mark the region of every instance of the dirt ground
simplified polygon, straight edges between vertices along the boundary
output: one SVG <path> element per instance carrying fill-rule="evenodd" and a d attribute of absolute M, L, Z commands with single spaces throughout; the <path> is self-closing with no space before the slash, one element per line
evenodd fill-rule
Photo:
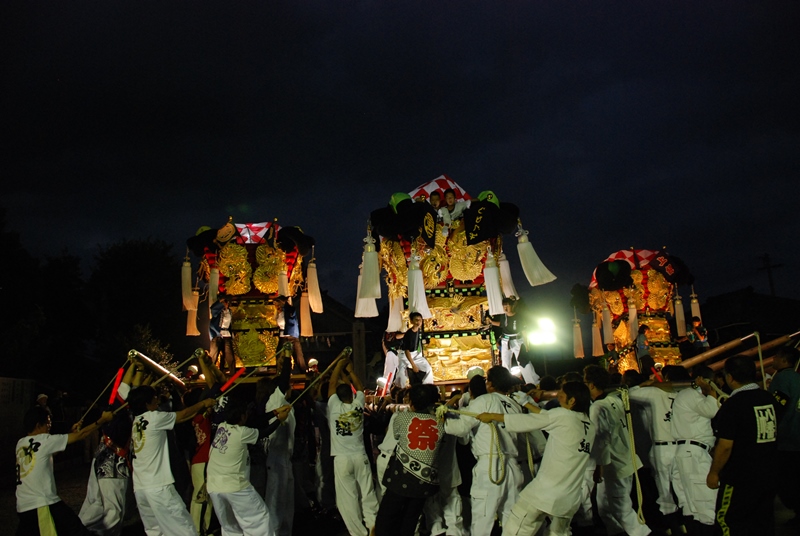
<path fill-rule="evenodd" d="M 56 470 L 56 481 L 60 498 L 77 513 L 85 497 L 88 477 L 89 465 L 84 463 L 74 463 L 58 466 Z M 313 534 L 326 534 L 326 536 L 347 536 L 347 531 L 342 521 L 334 517 L 313 515 L 309 512 L 299 513 L 295 516 L 293 535 L 302 536 Z M 11 535 L 15 534 L 18 522 L 15 507 L 14 488 L 5 484 L 0 491 L 0 533 Z M 800 530 L 786 523 L 792 515 L 777 499 L 775 504 L 776 520 L 775 536 L 787 536 L 800 534 Z M 123 531 L 123 536 L 141 536 L 145 534 L 142 524 L 135 519 L 126 525 Z M 600 529 L 597 534 L 605 532 Z"/>

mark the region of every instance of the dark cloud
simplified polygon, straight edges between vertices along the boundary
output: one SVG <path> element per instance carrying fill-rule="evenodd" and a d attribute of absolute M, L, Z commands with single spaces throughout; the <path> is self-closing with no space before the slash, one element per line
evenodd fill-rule
<path fill-rule="evenodd" d="M 572 283 L 587 281 L 595 264 L 617 249 L 667 247 L 690 265 L 705 296 L 749 285 L 766 293 L 766 275 L 756 270 L 764 253 L 783 266 L 775 272 L 778 292 L 796 298 L 800 258 L 792 242 L 800 230 L 795 210 L 799 166 L 800 10 L 798 2 L 654 3 L 622 2 L 352 2 L 170 3 L 83 2 L 49 6 L 21 3 L 8 7 L 2 38 L 6 57 L 1 103 L 6 129 L 13 137 L 1 149 L 6 177 L 2 204 L 8 207 L 10 224 L 37 255 L 66 247 L 87 258 L 97 245 L 149 235 L 178 245 L 199 226 L 220 224 L 231 214 L 239 221 L 273 219 L 302 228 L 317 239 L 323 285 L 344 301 L 351 299 L 367 216 L 390 197 L 446 172 L 474 195 L 486 188 L 519 205 L 540 256 L 560 278 L 552 291 L 567 301 Z"/>

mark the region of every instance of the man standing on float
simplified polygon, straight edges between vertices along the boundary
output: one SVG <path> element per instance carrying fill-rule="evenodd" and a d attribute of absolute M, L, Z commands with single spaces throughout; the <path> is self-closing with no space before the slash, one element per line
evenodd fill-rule
<path fill-rule="evenodd" d="M 535 371 L 531 362 L 524 356 L 522 349 L 524 342 L 524 332 L 526 328 L 523 317 L 516 312 L 517 300 L 506 296 L 502 302 L 504 313 L 488 320 L 491 324 L 501 328 L 501 365 L 510 370 L 514 365 L 514 360 L 520 366 L 522 376 L 526 383 L 538 385 L 539 381 L 539 376 Z"/>
<path fill-rule="evenodd" d="M 431 365 L 424 356 L 422 349 L 422 331 L 423 319 L 421 314 L 417 312 L 412 312 L 409 318 L 411 323 L 411 327 L 404 335 L 403 340 L 402 349 L 406 359 L 405 368 L 411 368 L 415 376 L 412 380 L 412 374 L 405 372 L 412 384 L 420 383 L 417 379 L 421 376 L 421 383 L 427 384 L 433 384 L 434 380 Z"/>

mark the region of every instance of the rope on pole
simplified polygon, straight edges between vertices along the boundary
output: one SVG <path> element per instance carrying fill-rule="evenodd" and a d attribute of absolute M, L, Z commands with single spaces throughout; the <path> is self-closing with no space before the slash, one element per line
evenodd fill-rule
<path fill-rule="evenodd" d="M 629 393 L 627 388 L 620 388 L 619 391 L 626 417 L 630 446 L 631 456 L 634 469 L 634 475 L 635 479 L 638 505 L 637 519 L 641 525 L 645 525 L 646 521 L 644 517 L 643 508 L 643 497 L 640 479 L 636 465 L 636 457 L 633 427 L 630 405 Z"/>
<path fill-rule="evenodd" d="M 504 481 L 505 477 L 505 457 L 502 451 L 499 435 L 495 422 L 485 423 L 490 425 L 492 438 L 490 442 L 489 457 L 489 478 L 492 483 L 498 485 Z M 436 414 L 437 419 L 443 420 L 446 413 L 453 413 L 477 418 L 480 414 L 452 408 L 445 405 L 437 407 Z M 492 466 L 494 453 L 492 452 L 496 447 L 499 467 L 496 477 L 492 474 Z"/>

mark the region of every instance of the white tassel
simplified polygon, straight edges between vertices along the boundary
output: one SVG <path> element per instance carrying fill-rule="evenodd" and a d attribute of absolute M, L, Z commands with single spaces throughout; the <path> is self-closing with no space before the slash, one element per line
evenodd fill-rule
<path fill-rule="evenodd" d="M 200 333 L 197 327 L 197 312 L 199 300 L 199 290 L 192 290 L 192 300 L 187 310 L 187 317 L 186 336 L 199 336 Z"/>
<path fill-rule="evenodd" d="M 700 310 L 700 306 L 698 296 L 695 292 L 693 286 L 691 287 L 692 292 L 690 296 L 691 299 L 690 304 L 692 316 L 700 318 L 702 323 L 702 318 Z"/>
<path fill-rule="evenodd" d="M 639 325 L 638 320 L 638 316 L 636 306 L 632 298 L 628 302 L 628 315 L 630 335 L 631 340 L 635 341 L 638 335 Z"/>
<path fill-rule="evenodd" d="M 301 295 L 300 304 L 300 335 L 303 337 L 310 337 L 314 334 L 312 325 L 309 300 L 309 294 L 307 291 L 303 291 Z"/>
<path fill-rule="evenodd" d="M 495 258 L 490 248 L 488 248 L 487 257 L 483 273 L 489 308 L 489 314 L 493 316 L 503 314 L 503 309 L 502 302 L 503 298 L 500 286 L 499 270 L 496 263 Z"/>
<path fill-rule="evenodd" d="M 192 269 L 191 262 L 186 258 L 182 265 L 181 276 L 182 301 L 183 305 L 183 310 L 188 311 L 191 307 L 193 302 L 192 287 Z"/>
<path fill-rule="evenodd" d="M 314 249 L 312 245 L 312 258 L 308 265 L 307 274 L 308 295 L 310 308 L 315 313 L 323 313 L 323 304 L 318 280 L 317 271 L 314 255 Z"/>
<path fill-rule="evenodd" d="M 573 335 L 574 357 L 577 359 L 583 359 L 585 356 L 582 337 L 582 332 L 580 324 L 580 321 L 577 317 L 577 313 L 574 307 L 573 331 Z"/>
<path fill-rule="evenodd" d="M 614 339 L 612 323 L 611 317 L 611 313 L 607 305 L 604 302 L 602 312 L 603 336 L 603 340 L 605 344 L 615 343 Z"/>
<path fill-rule="evenodd" d="M 674 302 L 674 314 L 676 325 L 677 333 L 678 337 L 684 337 L 687 335 L 685 315 L 684 309 L 681 296 L 677 292 Z"/>
<path fill-rule="evenodd" d="M 427 303 L 423 275 L 420 269 L 419 264 L 420 257 L 415 254 L 412 250 L 408 273 L 408 286 L 409 312 L 417 312 L 421 314 L 424 319 L 431 318 L 432 316 Z"/>
<path fill-rule="evenodd" d="M 380 273 L 380 264 L 375 245 L 375 239 L 372 237 L 370 228 L 368 228 L 367 237 L 363 240 L 365 243 L 364 250 L 362 276 L 362 285 L 359 298 L 370 298 L 379 299 L 381 296 Z"/>
<path fill-rule="evenodd" d="M 281 296 L 289 297 L 290 294 L 288 282 L 288 273 L 286 269 L 282 269 L 279 274 L 278 281 L 278 295 Z"/>
<path fill-rule="evenodd" d="M 528 231 L 526 231 L 519 225 L 516 234 L 518 238 L 517 248 L 521 263 L 526 276 L 531 286 L 535 286 L 545 284 L 555 280 L 556 276 L 547 269 L 539 258 L 528 238 Z"/>
<path fill-rule="evenodd" d="M 219 269 L 216 267 L 210 269 L 209 282 L 209 297 L 208 301 L 209 305 L 216 303 L 218 295 L 219 287 Z"/>
<path fill-rule="evenodd" d="M 403 327 L 402 319 L 402 315 L 404 308 L 403 299 L 402 297 L 392 298 L 390 296 L 390 306 L 389 317 L 386 331 L 392 333 L 401 331 Z"/>
<path fill-rule="evenodd" d="M 600 330 L 599 321 L 598 323 L 597 313 L 593 313 L 592 334 L 592 356 L 597 357 L 604 355 L 605 353 L 601 335 Z"/>
<path fill-rule="evenodd" d="M 362 275 L 359 273 L 357 288 L 357 298 L 354 317 L 361 318 L 370 318 L 379 316 L 375 299 L 362 299 L 358 298 L 360 292 L 362 281 Z"/>
<path fill-rule="evenodd" d="M 499 260 L 500 275 L 501 279 L 503 295 L 506 297 L 520 298 L 515 288 L 512 277 L 510 266 L 505 254 L 501 253 Z"/>

